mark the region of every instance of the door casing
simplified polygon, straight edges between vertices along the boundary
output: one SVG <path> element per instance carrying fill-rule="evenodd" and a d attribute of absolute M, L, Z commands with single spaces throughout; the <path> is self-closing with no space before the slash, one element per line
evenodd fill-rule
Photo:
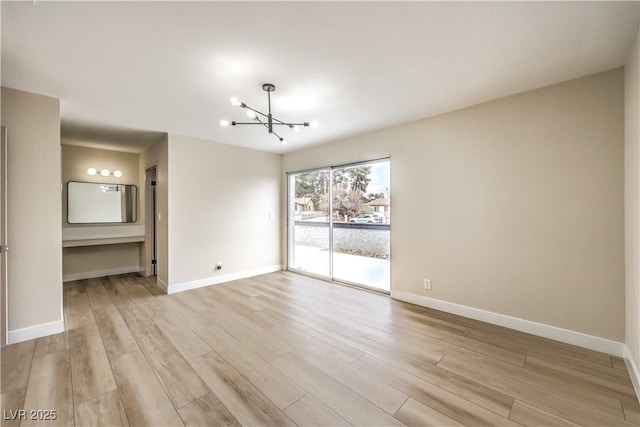
<path fill-rule="evenodd" d="M 8 252 L 7 233 L 8 235 L 7 221 L 7 130 L 5 126 L 1 126 L 0 129 L 0 277 L 1 299 L 1 336 L 0 340 L 2 345 L 7 345 L 8 311 Z"/>

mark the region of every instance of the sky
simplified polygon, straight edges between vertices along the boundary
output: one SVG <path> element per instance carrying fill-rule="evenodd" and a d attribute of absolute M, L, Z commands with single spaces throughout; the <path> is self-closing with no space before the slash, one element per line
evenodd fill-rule
<path fill-rule="evenodd" d="M 371 180 L 367 189 L 367 193 L 373 193 L 384 192 L 386 188 L 390 190 L 390 160 L 378 162 L 371 164 Z"/>

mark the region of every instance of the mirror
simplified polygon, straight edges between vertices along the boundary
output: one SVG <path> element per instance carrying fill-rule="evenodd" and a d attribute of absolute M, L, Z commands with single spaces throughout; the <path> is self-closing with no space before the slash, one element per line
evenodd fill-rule
<path fill-rule="evenodd" d="M 133 185 L 79 182 L 68 182 L 67 189 L 67 199 L 68 203 L 67 218 L 68 223 L 73 224 L 102 223 L 133 223 L 137 221 L 137 187 Z"/>

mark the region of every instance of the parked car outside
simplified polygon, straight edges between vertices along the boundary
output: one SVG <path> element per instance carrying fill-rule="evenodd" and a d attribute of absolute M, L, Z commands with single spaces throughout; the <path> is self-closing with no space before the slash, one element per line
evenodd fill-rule
<path fill-rule="evenodd" d="M 371 214 L 362 214 L 357 217 L 350 220 L 351 223 L 381 223 L 383 222 L 383 218 L 379 216 Z"/>

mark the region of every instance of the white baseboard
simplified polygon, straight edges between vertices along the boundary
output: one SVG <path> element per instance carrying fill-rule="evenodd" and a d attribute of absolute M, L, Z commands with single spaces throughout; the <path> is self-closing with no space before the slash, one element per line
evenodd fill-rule
<path fill-rule="evenodd" d="M 283 269 L 283 265 L 274 265 L 270 266 L 264 267 L 249 270 L 201 279 L 169 285 L 166 291 L 169 294 L 180 292 L 207 286 L 219 284 L 231 281 L 279 271 Z"/>
<path fill-rule="evenodd" d="M 108 276 L 113 275 L 123 274 L 130 273 L 135 273 L 139 272 L 144 271 L 144 268 L 136 265 L 137 266 L 129 266 L 110 269 L 99 270 L 76 273 L 65 275 L 63 277 L 64 282 Z"/>
<path fill-rule="evenodd" d="M 64 331 L 64 320 L 56 321 L 15 330 L 8 331 L 7 336 L 7 344 L 13 344 L 38 338 L 59 333 Z"/>
<path fill-rule="evenodd" d="M 391 297 L 398 300 L 454 314 L 523 332 L 577 346 L 621 357 L 624 353 L 624 344 L 619 342 L 553 326 L 471 307 L 406 292 L 391 290 Z"/>
<path fill-rule="evenodd" d="M 631 353 L 627 345 L 624 345 L 624 357 L 625 363 L 629 372 L 638 400 L 640 401 L 640 371 L 639 367 L 636 363 L 632 357 Z"/>
<path fill-rule="evenodd" d="M 165 293 L 167 293 L 169 286 L 162 280 L 158 277 L 156 280 L 156 285 Z"/>

